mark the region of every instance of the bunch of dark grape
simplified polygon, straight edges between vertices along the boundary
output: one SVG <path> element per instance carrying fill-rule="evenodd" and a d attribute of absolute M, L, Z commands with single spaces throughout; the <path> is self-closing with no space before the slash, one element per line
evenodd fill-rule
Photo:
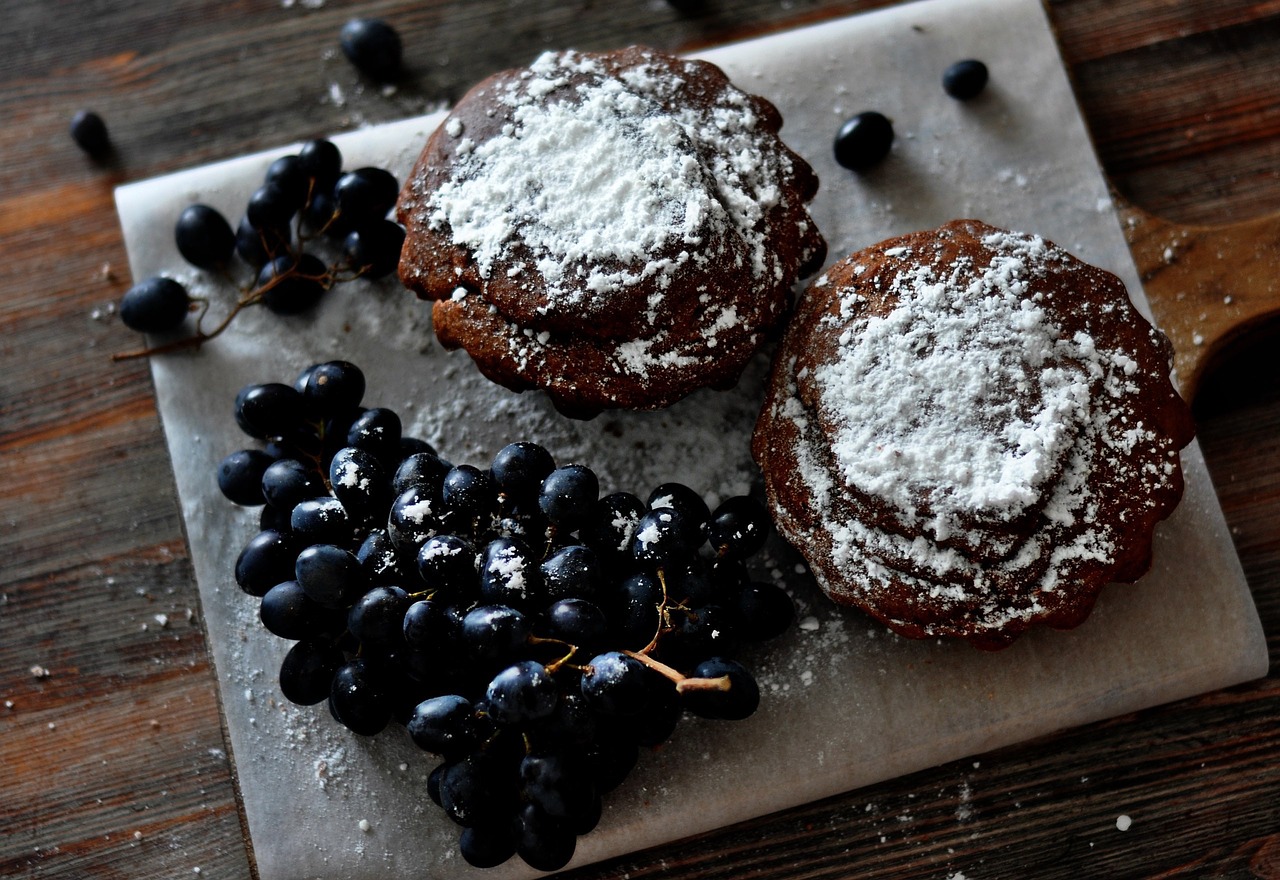
<path fill-rule="evenodd" d="M 753 581 L 746 566 L 771 529 L 766 509 L 750 496 L 732 497 L 711 511 L 696 491 L 678 482 L 658 486 L 645 499 L 627 492 L 601 495 L 596 475 L 584 464 L 557 464 L 546 449 L 527 441 L 501 448 L 488 468 L 451 464 L 425 442 L 402 435 L 402 422 L 391 409 L 363 406 L 364 374 L 349 362 L 329 362 L 306 368 L 294 382 L 249 385 L 237 395 L 234 414 L 241 429 L 264 444 L 227 455 L 217 474 L 222 494 L 239 505 L 261 505 L 260 530 L 239 553 L 234 576 L 245 593 L 261 598 L 260 619 L 270 632 L 294 642 L 280 668 L 280 692 L 297 705 L 327 704 L 333 718 L 359 735 L 373 736 L 392 724 L 403 725 L 416 745 L 440 759 L 427 793 L 461 828 L 460 851 L 473 866 L 495 866 L 516 854 L 541 871 L 561 868 L 601 816 L 602 795 L 622 782 L 644 749 L 667 741 L 684 711 L 707 718 L 742 719 L 756 711 L 761 694 L 735 650 L 783 633 L 795 615 L 789 594 L 772 583 Z"/>
<path fill-rule="evenodd" d="M 194 334 L 144 350 L 115 355 L 117 360 L 198 346 L 220 334 L 245 307 L 261 305 L 278 314 L 298 314 L 312 309 L 335 284 L 357 278 L 378 279 L 391 273 L 397 266 L 405 235 L 403 228 L 387 217 L 398 197 L 399 183 L 391 172 L 370 166 L 344 171 L 341 151 L 331 141 L 320 139 L 305 142 L 296 154 L 282 156 L 269 165 L 262 183 L 249 198 L 244 213 L 235 229 L 217 209 L 199 202 L 184 209 L 175 223 L 174 236 L 179 253 L 192 267 L 233 276 L 248 272 L 237 302 L 219 324 L 207 331 L 200 328 L 210 303 L 192 296 L 183 284 L 171 278 L 157 275 L 137 283 L 123 295 L 119 309 L 122 321 L 132 329 L 147 333 L 165 333 L 178 329 L 195 304 L 201 308 Z M 339 251 L 335 259 L 322 259 L 313 245 L 328 241 L 328 252 Z"/>

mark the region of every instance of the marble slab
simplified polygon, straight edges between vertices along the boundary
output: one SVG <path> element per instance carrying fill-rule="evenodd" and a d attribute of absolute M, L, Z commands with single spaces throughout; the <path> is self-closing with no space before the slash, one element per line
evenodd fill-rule
<path fill-rule="evenodd" d="M 400 410 L 408 427 L 454 461 L 483 464 L 509 439 L 541 441 L 563 461 L 580 459 L 598 469 L 605 489 L 639 492 L 672 478 L 699 487 L 712 500 L 749 489 L 754 475 L 747 445 L 767 364 L 759 357 L 733 391 L 700 393 L 663 413 L 608 415 L 588 423 L 563 420 L 538 395 L 515 395 L 486 383 L 462 353 L 445 353 L 431 337 L 428 311 L 396 285 L 355 282 L 333 290 L 316 313 L 287 319 L 250 309 L 220 338 L 197 353 L 153 358 L 152 367 L 253 847 L 263 880 L 480 877 L 456 855 L 456 829 L 428 800 L 424 784 L 433 763 L 397 729 L 367 740 L 338 729 L 323 707 L 297 708 L 279 699 L 275 672 L 288 644 L 260 629 L 254 600 L 238 591 L 231 570 L 240 547 L 256 530 L 256 514 L 234 508 L 218 494 L 213 473 L 223 455 L 249 444 L 231 420 L 234 393 L 250 382 L 289 381 L 309 363 L 340 357 L 358 363 L 368 376 L 367 402 Z M 962 644 L 902 641 L 857 614 L 830 606 L 785 552 L 771 552 L 765 574 L 789 586 L 800 610 L 800 626 L 751 657 L 765 693 L 759 714 L 742 723 L 685 721 L 665 749 L 645 755 L 633 776 L 609 799 L 600 828 L 580 841 L 576 865 L 636 850 L 1043 734 L 1259 677 L 1268 668 L 1263 632 L 1197 446 L 1184 453 L 1189 483 L 1184 503 L 1158 533 L 1154 570 L 1137 585 L 1108 587 L 1090 621 L 1071 633 L 1036 631 L 1001 653 L 984 654 Z M 742 87 L 774 100 L 785 117 L 784 138 L 817 169 L 823 186 L 812 207 L 833 258 L 883 238 L 965 216 L 1040 234 L 1123 277 L 1140 301 L 1140 284 L 1039 0 L 927 0 L 705 52 Z M 116 198 L 134 278 L 169 273 L 211 297 L 215 315 L 226 310 L 235 291 L 184 265 L 172 244 L 172 223 L 185 204 L 204 200 L 236 218 L 270 160 L 291 150 L 282 148 L 121 187 Z M 440 114 L 338 135 L 348 166 L 379 165 L 404 175 Z M 889 160 L 858 176 L 835 165 L 830 142 L 843 119 L 867 108 L 888 114 L 899 134 Z M 938 82 L 942 68 L 961 57 L 980 57 L 991 67 L 992 83 L 978 100 L 964 104 L 946 97 Z M 486 875 L 511 879 L 535 873 L 513 862 Z"/>

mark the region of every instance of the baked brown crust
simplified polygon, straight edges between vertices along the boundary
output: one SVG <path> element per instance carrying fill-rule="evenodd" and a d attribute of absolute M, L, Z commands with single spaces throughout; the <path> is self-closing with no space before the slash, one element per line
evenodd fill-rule
<path fill-rule="evenodd" d="M 498 73 L 471 89 L 429 139 L 401 194 L 397 214 L 408 231 L 399 270 L 403 283 L 433 305 L 436 334 L 447 347 L 464 348 L 488 377 L 515 390 L 542 388 L 564 410 L 581 415 L 608 408 L 652 409 L 668 405 L 699 387 L 730 384 L 789 307 L 793 284 L 821 264 L 826 248 L 805 207 L 818 188 L 812 169 L 777 138 L 782 118 L 767 100 L 740 92 L 715 65 L 633 47 L 606 53 L 548 52 L 530 67 Z"/>
<path fill-rule="evenodd" d="M 752 443 L 779 529 L 806 557 L 824 591 L 836 601 L 861 608 L 904 636 L 959 636 L 987 649 L 1005 646 L 1035 622 L 1068 629 L 1087 617 L 1102 586 L 1111 581 L 1134 581 L 1150 567 L 1153 526 L 1177 506 L 1183 486 L 1178 452 L 1194 435 L 1190 412 L 1169 381 L 1171 346 L 1134 308 L 1120 279 L 1070 256 L 1050 242 L 967 219 L 880 243 L 838 262 L 807 289 L 780 347 Z"/>

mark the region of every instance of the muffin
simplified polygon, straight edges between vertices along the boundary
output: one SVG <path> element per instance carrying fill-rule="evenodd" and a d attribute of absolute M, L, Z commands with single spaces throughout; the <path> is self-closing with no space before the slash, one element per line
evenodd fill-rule
<path fill-rule="evenodd" d="M 1071 628 L 1087 618 L 1104 583 L 1137 580 L 1150 567 L 1153 529 L 1178 504 L 1183 488 L 1179 451 L 1193 436 L 1191 413 L 1170 382 L 1171 345 L 1134 308 L 1120 279 L 1076 259 L 1050 241 L 961 219 L 941 227 L 888 240 L 839 261 L 809 286 L 781 343 L 753 439 L 753 454 L 763 470 L 769 503 L 781 533 L 804 554 L 823 590 L 836 602 L 860 608 L 905 637 L 954 636 L 988 649 L 1003 647 L 1035 623 Z"/>
<path fill-rule="evenodd" d="M 514 390 L 543 389 L 563 412 L 583 416 L 613 408 L 656 409 L 703 387 L 732 385 L 751 356 L 789 309 L 793 285 L 821 265 L 826 247 L 805 206 L 818 189 L 814 171 L 778 139 L 781 117 L 769 101 L 739 91 L 716 66 L 634 47 L 605 53 L 547 52 L 527 68 L 497 73 L 468 92 L 429 139 L 402 191 L 396 212 L 408 231 L 398 272 L 404 284 L 431 302 L 435 334 L 446 347 L 465 349 L 486 376 Z"/>

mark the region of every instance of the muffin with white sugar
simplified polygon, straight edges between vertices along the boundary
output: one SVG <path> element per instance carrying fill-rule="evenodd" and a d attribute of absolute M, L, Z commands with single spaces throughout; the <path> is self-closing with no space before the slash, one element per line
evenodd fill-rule
<path fill-rule="evenodd" d="M 405 285 L 433 303 L 434 332 L 446 347 L 464 348 L 488 377 L 515 390 L 543 389 L 564 412 L 586 416 L 607 408 L 661 408 L 704 386 L 729 386 L 789 308 L 792 286 L 822 263 L 826 248 L 806 209 L 818 186 L 811 168 L 779 140 L 780 114 L 767 100 L 741 92 L 713 65 L 636 47 L 605 53 L 547 52 L 530 67 L 496 74 L 469 91 L 430 139 L 402 191 L 397 214 L 408 232 L 399 270 Z"/>
<path fill-rule="evenodd" d="M 1183 488 L 1179 451 L 1194 435 L 1189 410 L 1169 381 L 1171 346 L 1134 308 L 1120 279 L 1075 258 L 1041 238 L 964 220 L 887 241 L 843 259 L 808 287 L 780 347 L 752 445 L 780 531 L 805 555 L 824 591 L 839 603 L 857 606 L 907 637 L 957 636 L 985 648 L 1002 648 L 1036 622 L 1069 629 L 1085 619 L 1106 582 L 1135 580 L 1150 568 L 1153 528 L 1177 506 Z"/>

